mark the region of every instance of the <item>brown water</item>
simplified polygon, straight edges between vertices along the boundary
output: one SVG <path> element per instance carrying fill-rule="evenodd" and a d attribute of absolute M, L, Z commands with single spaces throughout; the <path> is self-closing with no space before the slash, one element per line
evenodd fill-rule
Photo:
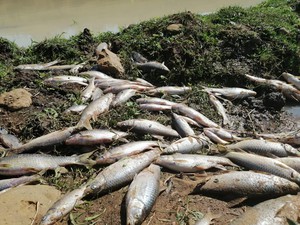
<path fill-rule="evenodd" d="M 156 17 L 184 11 L 191 11 L 197 13 L 207 13 L 216 11 L 222 7 L 232 5 L 236 5 L 246 7 L 260 3 L 262 0 L 172 0 L 88 0 L 24 0 L 0 0 L 0 36 L 16 42 L 19 46 L 26 46 L 30 45 L 32 40 L 38 41 L 58 35 L 68 37 L 77 34 L 85 28 L 89 29 L 95 34 L 105 31 L 111 31 L 116 32 L 122 27 L 145 20 Z"/>

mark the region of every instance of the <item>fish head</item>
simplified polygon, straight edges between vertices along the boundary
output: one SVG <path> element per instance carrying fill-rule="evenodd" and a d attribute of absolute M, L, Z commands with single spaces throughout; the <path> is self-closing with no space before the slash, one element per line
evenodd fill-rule
<path fill-rule="evenodd" d="M 43 216 L 41 220 L 40 225 L 50 225 L 54 224 L 57 220 L 57 218 L 60 218 L 62 216 L 60 210 L 56 210 L 55 208 L 51 208 L 47 211 L 46 215 Z"/>
<path fill-rule="evenodd" d="M 284 147 L 285 151 L 289 153 L 289 155 L 293 155 L 300 156 L 300 152 L 296 149 L 290 145 L 288 144 L 284 144 Z"/>
<path fill-rule="evenodd" d="M 141 224 L 144 219 L 146 215 L 144 203 L 137 199 L 132 199 L 134 200 L 130 201 L 127 207 L 127 221 L 126 225 L 132 225 Z"/>

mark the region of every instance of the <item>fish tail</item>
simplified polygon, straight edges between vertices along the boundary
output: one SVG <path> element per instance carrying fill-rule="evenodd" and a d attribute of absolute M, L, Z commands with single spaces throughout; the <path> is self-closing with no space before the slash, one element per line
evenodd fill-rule
<path fill-rule="evenodd" d="M 95 151 L 93 151 L 91 152 L 85 153 L 78 156 L 78 162 L 83 165 L 88 166 L 92 166 L 96 164 L 96 161 L 88 158 L 93 155 Z"/>
<path fill-rule="evenodd" d="M 91 125 L 89 120 L 83 120 L 85 121 L 80 120 L 77 125 L 78 128 L 82 128 L 83 127 L 87 129 L 88 130 L 92 130 L 93 129 Z"/>

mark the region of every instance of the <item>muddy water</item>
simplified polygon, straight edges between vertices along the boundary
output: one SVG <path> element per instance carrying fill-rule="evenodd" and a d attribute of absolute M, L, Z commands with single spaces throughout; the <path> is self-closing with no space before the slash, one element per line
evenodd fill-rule
<path fill-rule="evenodd" d="M 0 36 L 4 37 L 16 42 L 19 46 L 26 46 L 30 45 L 32 40 L 38 41 L 58 35 L 68 37 L 82 31 L 85 27 L 90 29 L 95 34 L 105 31 L 118 31 L 119 27 L 125 26 L 152 18 L 188 10 L 197 13 L 206 13 L 216 11 L 220 8 L 231 5 L 237 5 L 246 7 L 260 3 L 262 0 L 189 0 L 93 0 L 50 0 L 16 0 L 10 1 L 4 0 L 0 0 Z"/>

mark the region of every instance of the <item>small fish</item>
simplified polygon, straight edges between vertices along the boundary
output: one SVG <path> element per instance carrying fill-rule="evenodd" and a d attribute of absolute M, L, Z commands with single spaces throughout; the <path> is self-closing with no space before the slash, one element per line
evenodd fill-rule
<path fill-rule="evenodd" d="M 215 143 L 224 145 L 230 143 L 226 141 L 221 138 L 210 130 L 206 128 L 204 128 L 203 131 L 206 136 L 213 142 Z"/>
<path fill-rule="evenodd" d="M 182 138 L 172 143 L 167 147 L 163 149 L 163 153 L 165 154 L 180 153 L 186 153 L 184 154 L 191 153 L 195 153 L 199 151 L 204 149 L 204 148 L 208 147 L 208 143 L 206 139 L 202 136 L 201 135 L 197 136 L 191 136 Z"/>
<path fill-rule="evenodd" d="M 31 140 L 28 142 L 24 144 L 19 147 L 11 149 L 13 153 L 19 153 L 26 152 L 39 148 L 63 144 L 67 138 L 68 138 L 75 132 L 79 130 L 77 127 L 71 127 L 60 130 L 52 132 L 50 133 Z"/>
<path fill-rule="evenodd" d="M 76 83 L 85 86 L 87 86 L 87 79 L 86 79 L 82 77 L 74 76 L 69 76 L 63 75 L 61 76 L 57 76 L 46 79 L 44 81 L 45 84 L 51 86 L 58 86 L 62 84 L 71 83 Z"/>
<path fill-rule="evenodd" d="M 68 145 L 85 145 L 83 146 L 90 145 L 94 145 L 98 144 L 111 143 L 116 140 L 120 138 L 126 137 L 128 134 L 124 132 L 113 130 L 105 130 L 96 129 L 92 130 L 82 131 L 71 136 L 67 139 L 66 138 L 65 144 Z"/>
<path fill-rule="evenodd" d="M 251 170 L 261 171 L 276 175 L 294 182 L 298 184 L 300 184 L 300 174 L 295 170 L 281 162 L 278 161 L 278 160 L 262 156 L 246 153 L 232 152 L 230 152 L 225 155 L 225 157 L 229 158 L 232 162 Z"/>
<path fill-rule="evenodd" d="M 145 119 L 130 119 L 132 120 L 128 120 L 120 122 L 117 123 L 117 126 L 130 129 L 131 130 L 138 133 L 147 134 L 164 136 L 175 137 L 179 137 L 179 134 L 174 130 L 163 125 L 158 122 Z"/>
<path fill-rule="evenodd" d="M 79 203 L 83 196 L 86 188 L 86 186 L 84 185 L 66 194 L 61 198 L 53 204 L 43 217 L 42 217 L 40 225 L 50 225 L 54 224 L 59 220 L 61 219 L 71 211 L 72 211 L 75 206 Z"/>
<path fill-rule="evenodd" d="M 201 125 L 205 126 L 206 127 L 220 127 L 215 123 L 199 112 L 192 108 L 184 104 L 175 104 L 177 105 L 173 105 L 172 108 L 173 110 L 177 110 L 181 113 L 190 118 L 194 120 Z"/>
<path fill-rule="evenodd" d="M 134 51 L 132 53 L 132 59 L 136 62 L 140 63 L 144 63 L 148 62 L 148 59 L 147 59 L 139 53 Z"/>
<path fill-rule="evenodd" d="M 0 134 L 0 143 L 2 143 L 5 147 L 10 148 L 17 148 L 21 146 L 22 144 L 17 137 L 11 134 Z"/>
<path fill-rule="evenodd" d="M 88 86 L 84 89 L 81 95 L 81 98 L 83 102 L 85 102 L 91 98 L 92 96 L 92 94 L 95 89 L 96 88 L 94 83 L 95 81 L 95 77 L 94 77 L 90 79 L 89 82 Z"/>
<path fill-rule="evenodd" d="M 243 139 L 239 137 L 238 137 L 231 132 L 231 131 L 223 129 L 224 128 L 205 128 L 202 130 L 207 130 L 213 133 L 219 137 L 220 138 L 224 140 L 229 142 L 232 141 L 240 141 Z"/>
<path fill-rule="evenodd" d="M 154 104 L 163 105 L 172 106 L 177 104 L 177 103 L 170 101 L 160 98 L 151 98 L 147 97 L 149 98 L 140 98 L 135 101 L 139 104 Z"/>
<path fill-rule="evenodd" d="M 121 105 L 126 102 L 132 97 L 136 94 L 136 90 L 132 89 L 126 89 L 118 93 L 112 103 L 112 106 L 116 106 Z"/>
<path fill-rule="evenodd" d="M 295 156 L 300 156 L 300 152 L 296 149 L 291 146 L 292 145 L 284 144 L 279 142 L 275 142 L 257 139 L 251 139 L 249 140 L 244 140 L 230 145 L 226 145 L 226 148 L 232 150 L 237 149 L 241 149 L 245 151 L 252 152 L 261 155 L 265 155 L 267 156 L 271 154 L 280 157 L 285 157 L 290 155 Z"/>
<path fill-rule="evenodd" d="M 289 73 L 285 72 L 283 73 L 282 74 L 282 75 L 287 82 L 293 85 L 299 90 L 300 90 L 300 80 L 295 76 Z"/>
<path fill-rule="evenodd" d="M 14 187 L 15 187 L 26 184 L 36 181 L 40 180 L 41 178 L 42 177 L 38 174 L 34 174 L 36 175 L 26 176 L 24 176 L 15 178 L 3 179 L 0 180 L 0 193 L 3 193 L 8 190 Z"/>
<path fill-rule="evenodd" d="M 192 154 L 185 154 L 175 153 L 177 154 L 169 155 L 161 155 L 154 163 L 159 165 L 178 172 L 187 172 L 187 173 L 203 171 L 211 168 L 215 168 L 223 170 L 227 169 L 223 166 L 237 166 L 225 157 L 213 156 L 204 155 Z"/>
<path fill-rule="evenodd" d="M 83 105 L 83 104 L 81 105 L 74 105 L 68 108 L 64 111 L 65 114 L 72 113 L 78 113 L 80 114 L 87 106 L 88 105 Z"/>
<path fill-rule="evenodd" d="M 136 225 L 141 224 L 150 212 L 159 194 L 160 180 L 160 167 L 156 165 L 152 164 L 150 166 L 143 170 L 138 174 L 137 174 L 132 182 L 129 187 L 126 196 L 126 211 L 127 225 Z"/>
<path fill-rule="evenodd" d="M 166 67 L 164 63 L 160 63 L 156 61 L 149 61 L 147 62 L 137 62 L 133 63 L 138 67 L 136 68 L 143 70 L 141 71 L 148 72 L 155 71 L 161 73 L 169 73 L 170 71 L 168 67 Z"/>
<path fill-rule="evenodd" d="M 110 190 L 125 185 L 131 181 L 135 176 L 135 175 L 148 166 L 160 155 L 160 151 L 155 149 L 156 150 L 151 150 L 140 154 L 124 158 L 108 166 L 104 169 L 89 183 L 85 192 L 85 196 L 91 194 L 98 194 L 104 191 Z"/>
<path fill-rule="evenodd" d="M 230 122 L 228 117 L 226 113 L 226 110 L 222 104 L 213 94 L 208 92 L 210 101 L 213 105 L 217 111 L 219 115 L 221 115 L 223 119 L 223 125 L 230 125 Z"/>
<path fill-rule="evenodd" d="M 95 79 L 101 79 L 99 80 L 106 79 L 114 79 L 110 76 L 106 75 L 106 74 L 99 71 L 84 71 L 86 72 L 82 72 L 78 74 L 84 76 L 86 75 L 91 77 L 95 77 Z"/>
<path fill-rule="evenodd" d="M 194 130 L 190 127 L 187 121 L 180 116 L 175 113 L 172 113 L 172 124 L 177 132 L 178 132 L 181 137 L 185 137 L 190 136 L 196 135 L 195 134 Z"/>
<path fill-rule="evenodd" d="M 115 147 L 97 157 L 96 162 L 98 164 L 102 164 L 113 163 L 122 158 L 140 153 L 148 149 L 151 149 L 158 146 L 158 142 L 156 141 L 136 141 L 138 142 L 133 142 L 127 143 L 123 145 Z"/>
<path fill-rule="evenodd" d="M 181 95 L 186 93 L 190 91 L 191 91 L 191 87 L 184 87 L 170 86 L 166 86 L 164 87 L 158 87 L 147 91 L 147 93 L 152 95 L 162 93 L 162 94 L 177 95 Z"/>
<path fill-rule="evenodd" d="M 103 97 L 103 92 L 100 88 L 96 87 L 93 92 L 92 95 L 91 100 L 92 98 L 92 102 L 93 101 L 101 97 L 102 95 Z"/>
<path fill-rule="evenodd" d="M 41 154 L 21 154 L 10 156 L 5 157 L 0 159 L 0 175 L 9 176 L 22 175 L 27 174 L 36 173 L 43 170 L 53 170 L 60 167 L 67 165 L 81 165 L 90 166 L 96 163 L 92 160 L 88 159 L 93 153 L 89 152 L 81 155 L 67 156 L 56 156 Z"/>
<path fill-rule="evenodd" d="M 43 70 L 48 67 L 51 66 L 52 66 L 60 62 L 59 60 L 55 60 L 53 61 L 48 63 L 40 64 L 28 64 L 20 65 L 14 68 L 16 70 Z"/>
<path fill-rule="evenodd" d="M 79 127 L 84 127 L 89 130 L 93 129 L 90 123 L 90 119 L 94 119 L 92 120 L 95 121 L 99 115 L 104 113 L 108 111 L 111 104 L 113 100 L 114 96 L 114 94 L 110 93 L 107 94 L 102 96 L 89 104 L 83 111 L 81 115 L 81 117 L 77 125 Z"/>
<path fill-rule="evenodd" d="M 179 117 L 183 119 L 189 124 L 193 126 L 199 127 L 199 128 L 203 126 L 200 125 L 194 120 L 188 117 L 180 115 L 178 115 Z"/>
<path fill-rule="evenodd" d="M 172 108 L 171 106 L 167 105 L 150 104 L 149 103 L 147 104 L 139 104 L 139 108 L 143 110 L 152 111 L 160 111 L 171 110 Z"/>
<path fill-rule="evenodd" d="M 152 89 L 153 87 L 144 86 L 139 84 L 125 84 L 121 85 L 113 86 L 107 88 L 102 92 L 105 93 L 113 93 L 115 94 L 120 92 L 126 89 L 133 89 L 137 91 L 144 91 Z"/>
<path fill-rule="evenodd" d="M 237 197 L 257 198 L 260 197 L 277 197 L 282 195 L 291 194 L 296 194 L 300 189 L 300 187 L 295 183 L 283 178 L 273 175 L 272 175 L 250 171 L 235 171 L 227 173 L 212 176 L 202 185 L 194 190 L 194 192 L 206 193 L 207 194 L 223 196 L 230 195 Z"/>
<path fill-rule="evenodd" d="M 257 95 L 256 94 L 256 92 L 248 89 L 233 87 L 215 88 L 210 88 L 204 87 L 204 90 L 208 92 L 212 93 L 216 95 L 220 95 L 228 99 L 232 100 L 237 99 L 241 99 L 253 96 Z"/>
<path fill-rule="evenodd" d="M 136 82 L 137 82 L 145 86 L 154 87 L 154 85 L 147 81 L 141 78 L 136 78 Z"/>
<path fill-rule="evenodd" d="M 111 78 L 113 79 L 104 79 L 96 80 L 96 81 L 95 85 L 100 88 L 102 89 L 106 89 L 110 88 L 114 86 L 129 85 L 133 84 L 130 82 L 132 81 L 127 80 L 117 79 Z"/>

